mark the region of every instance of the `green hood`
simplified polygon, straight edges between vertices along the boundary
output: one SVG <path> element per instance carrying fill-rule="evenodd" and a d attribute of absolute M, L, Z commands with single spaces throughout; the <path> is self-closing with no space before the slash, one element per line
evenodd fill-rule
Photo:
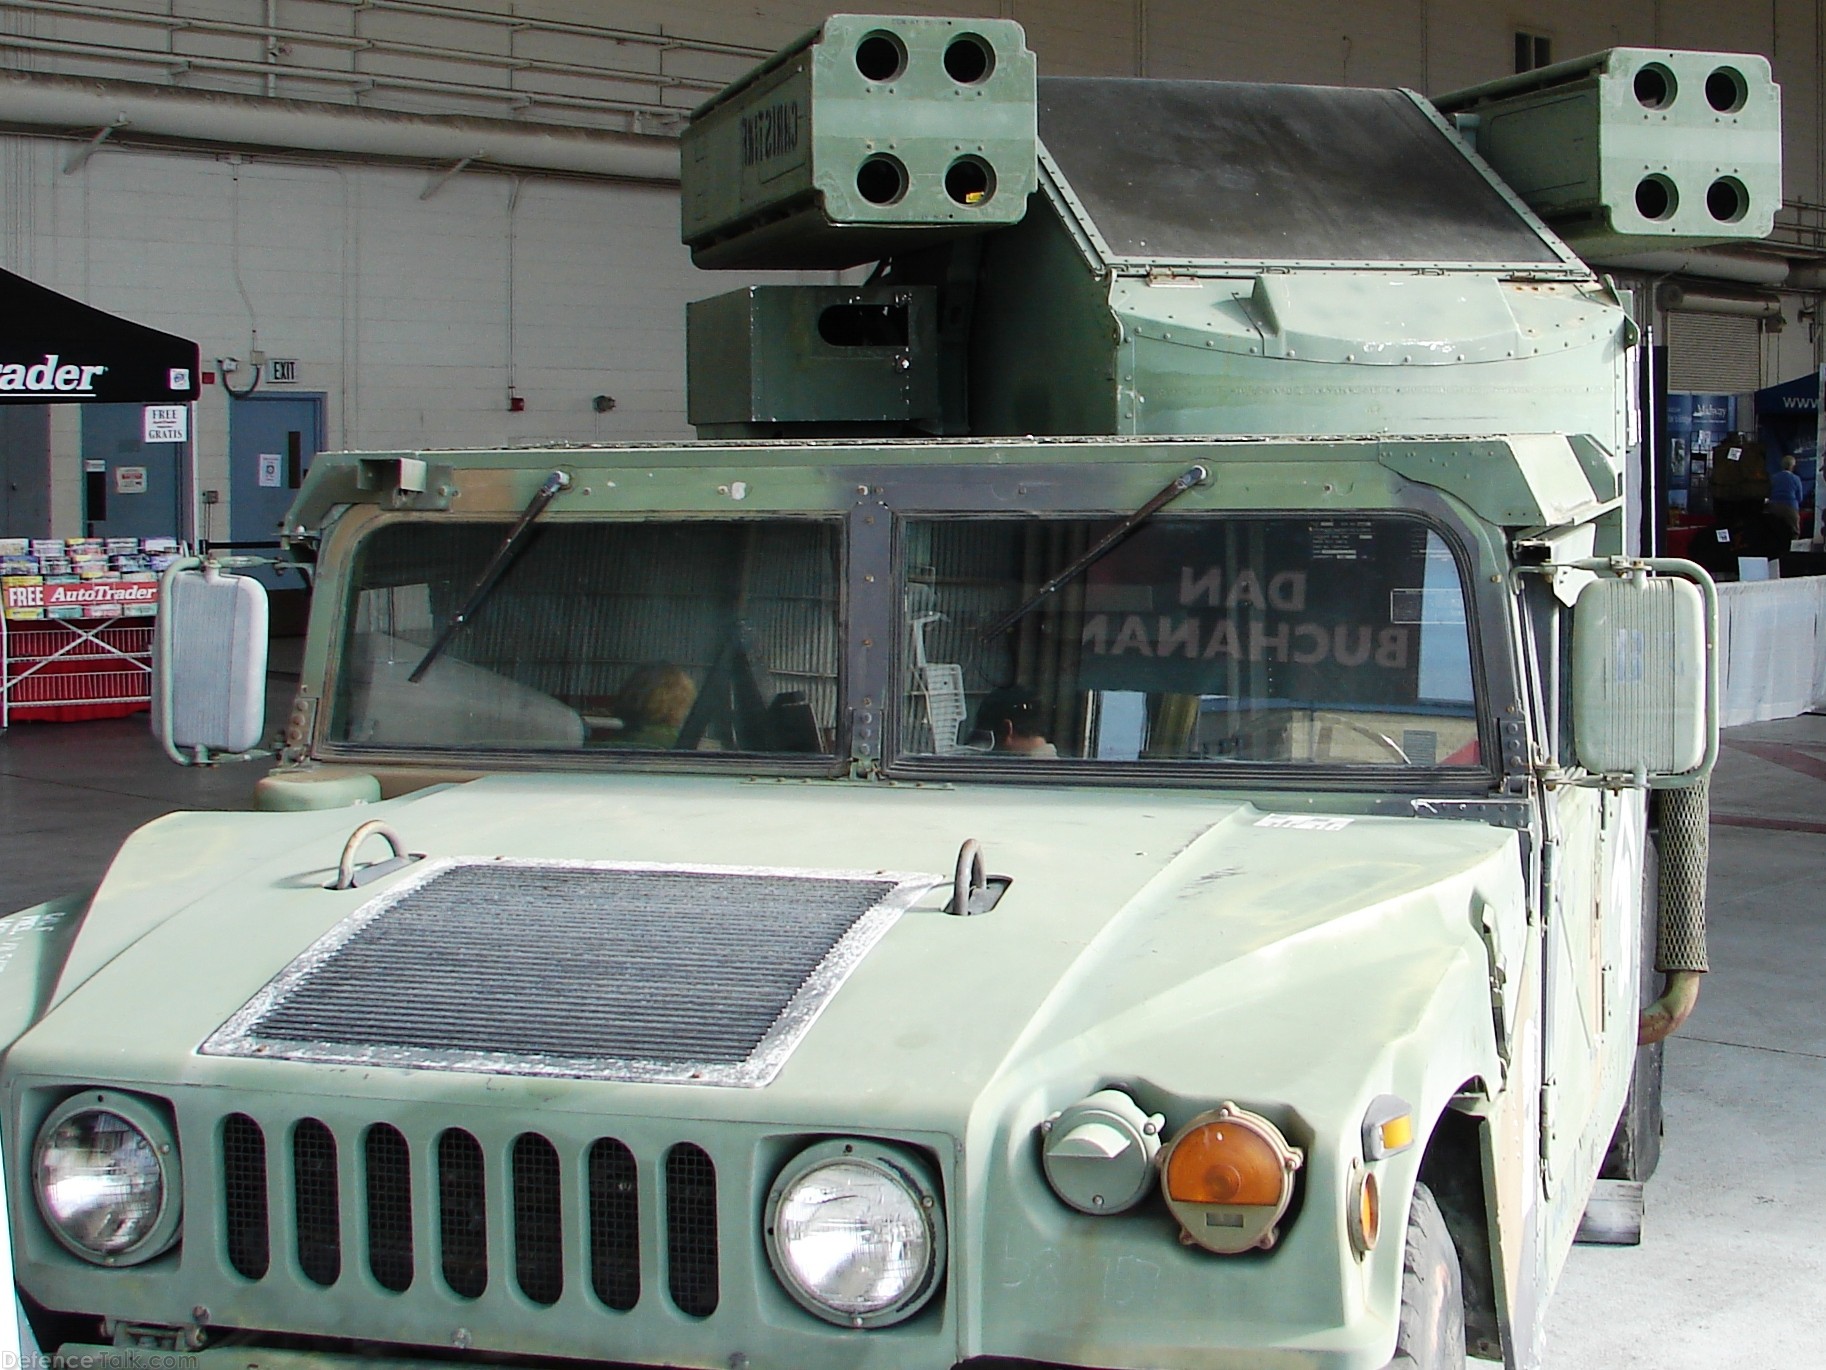
<path fill-rule="evenodd" d="M 887 1125 L 961 1127 L 994 1081 L 1082 1075 L 1088 1056 L 1107 1074 L 1146 1069 L 1163 1089 L 1196 1091 L 1217 1047 L 1161 1054 L 1157 1040 L 1246 1009 L 1282 1024 L 1275 1080 L 1286 1091 L 1289 1036 L 1302 1021 L 1335 1030 L 1339 993 L 1351 994 L 1363 1041 L 1383 1039 L 1422 1012 L 1447 963 L 1485 955 L 1469 911 L 1473 889 L 1514 877 L 1513 834 L 1475 824 L 1384 817 L 1304 818 L 1202 793 L 1025 787 L 881 787 L 669 777 L 502 776 L 357 809 L 298 815 L 181 814 L 148 826 L 124 847 L 84 921 L 50 1011 L 14 1056 L 125 1083 L 201 1081 L 221 1072 L 245 1088 L 324 1089 L 327 1066 L 198 1056 L 197 1046 L 323 934 L 406 875 L 343 893 L 325 889 L 347 835 L 369 817 L 386 819 L 414 853 L 792 869 L 928 872 L 948 883 L 961 842 L 978 839 L 992 871 L 1014 882 L 993 911 L 967 919 L 943 914 L 933 898 L 901 916 L 848 977 L 773 1081 L 763 1089 L 592 1084 L 595 1107 L 803 1122 L 839 1113 Z M 444 1072 L 367 1070 L 346 1091 L 449 1095 L 457 1082 Z M 184 987 L 156 1017 L 127 1021 L 115 1007 L 170 985 Z M 1240 1053 L 1228 1078 L 1248 1086 L 1250 1054 Z M 1338 1064 L 1335 1051 L 1315 1053 L 1315 1068 Z"/>

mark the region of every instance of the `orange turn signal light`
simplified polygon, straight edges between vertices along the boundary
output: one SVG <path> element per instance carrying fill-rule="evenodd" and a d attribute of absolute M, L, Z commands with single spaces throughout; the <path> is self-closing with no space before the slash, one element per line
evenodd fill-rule
<path fill-rule="evenodd" d="M 1183 1203 L 1226 1205 L 1274 1206 L 1280 1203 L 1288 1179 L 1283 1160 L 1285 1145 L 1279 1147 L 1261 1132 L 1233 1118 L 1198 1123 L 1184 1132 L 1176 1142 L 1164 1170 L 1168 1198 Z"/>
<path fill-rule="evenodd" d="M 1292 1198 L 1294 1175 L 1304 1159 L 1269 1119 L 1227 1103 L 1195 1118 L 1173 1138 L 1161 1157 L 1161 1186 L 1169 1208 L 1182 1227 L 1183 1241 L 1223 1254 L 1271 1247 L 1277 1238 L 1276 1226 Z"/>
<path fill-rule="evenodd" d="M 1380 1195 L 1378 1178 L 1360 1162 L 1354 1162 L 1349 1179 L 1346 1209 L 1346 1224 L 1353 1249 L 1360 1258 L 1367 1255 L 1377 1244 L 1380 1228 Z"/>

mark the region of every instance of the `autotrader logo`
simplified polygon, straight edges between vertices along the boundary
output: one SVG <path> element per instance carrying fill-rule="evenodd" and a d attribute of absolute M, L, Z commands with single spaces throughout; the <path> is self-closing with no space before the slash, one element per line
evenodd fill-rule
<path fill-rule="evenodd" d="M 64 362 L 59 354 L 45 354 L 42 361 L 33 364 L 9 363 L 0 366 L 0 393 L 15 393 L 54 394 L 75 397 L 94 397 L 95 377 L 105 374 L 109 368 L 103 365 L 86 365 Z"/>

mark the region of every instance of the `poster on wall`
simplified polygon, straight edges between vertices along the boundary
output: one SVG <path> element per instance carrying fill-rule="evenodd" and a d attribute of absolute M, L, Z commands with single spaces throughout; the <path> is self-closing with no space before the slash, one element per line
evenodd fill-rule
<path fill-rule="evenodd" d="M 1711 465 L 1714 453 L 1734 426 L 1735 397 L 1729 394 L 1669 393 L 1667 403 L 1667 425 L 1669 468 L 1666 474 L 1667 503 L 1669 510 L 1682 511 L 1694 519 L 1711 514 Z"/>

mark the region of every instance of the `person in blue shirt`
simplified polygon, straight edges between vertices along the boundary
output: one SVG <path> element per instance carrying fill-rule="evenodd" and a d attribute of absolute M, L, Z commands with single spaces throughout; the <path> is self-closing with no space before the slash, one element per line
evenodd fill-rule
<path fill-rule="evenodd" d="M 1782 469 L 1771 476 L 1769 497 L 1767 503 L 1769 511 L 1788 526 L 1791 537 L 1798 538 L 1800 529 L 1799 507 L 1803 489 L 1801 481 L 1794 473 L 1796 461 L 1792 454 L 1784 454 L 1780 461 Z"/>

